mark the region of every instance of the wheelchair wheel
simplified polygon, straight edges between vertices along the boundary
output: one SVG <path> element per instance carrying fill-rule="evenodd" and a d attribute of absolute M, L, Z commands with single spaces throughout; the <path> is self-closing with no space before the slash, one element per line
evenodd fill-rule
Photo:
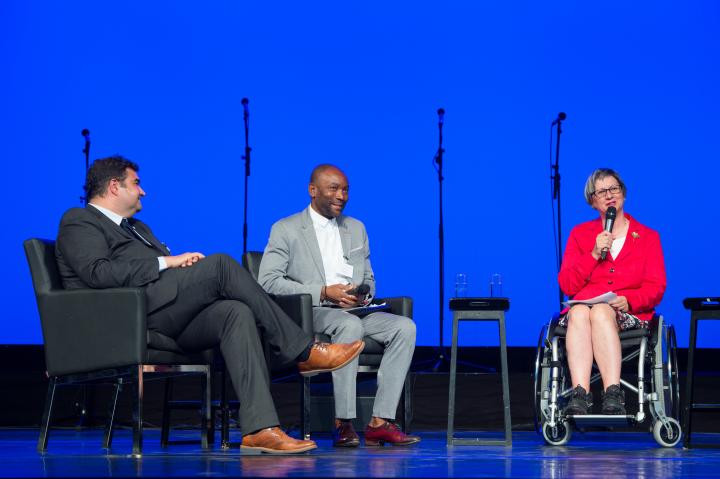
<path fill-rule="evenodd" d="M 542 367 L 546 353 L 545 342 L 548 328 L 546 324 L 541 330 L 538 342 L 536 354 L 533 384 L 534 382 L 534 421 L 535 429 L 538 434 L 542 434 L 542 426 L 545 421 L 543 410 L 542 397 L 543 388 L 547 386 L 547 369 Z"/>
<path fill-rule="evenodd" d="M 542 431 L 545 441 L 549 444 L 555 446 L 559 446 L 567 444 L 571 437 L 572 431 L 571 427 L 567 421 L 563 421 L 552 428 L 548 423 L 543 424 Z"/>
<path fill-rule="evenodd" d="M 666 382 L 667 389 L 664 388 L 665 392 L 665 400 L 666 414 L 671 417 L 676 419 L 680 419 L 680 391 L 677 355 L 677 344 L 675 330 L 672 325 L 666 325 L 664 333 L 664 343 L 666 354 L 663 362 L 664 378 Z"/>
<path fill-rule="evenodd" d="M 669 430 L 663 425 L 662 421 L 655 421 L 653 428 L 653 437 L 660 446 L 667 447 L 673 447 L 678 444 L 682 436 L 681 426 L 676 419 L 668 417 L 667 419 Z"/>

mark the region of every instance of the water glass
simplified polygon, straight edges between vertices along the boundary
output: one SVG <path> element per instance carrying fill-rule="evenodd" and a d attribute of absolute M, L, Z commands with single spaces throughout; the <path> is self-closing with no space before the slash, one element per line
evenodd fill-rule
<path fill-rule="evenodd" d="M 455 297 L 458 298 L 467 297 L 468 289 L 468 279 L 466 273 L 457 273 L 455 280 Z"/>
<path fill-rule="evenodd" d="M 503 295 L 502 275 L 498 273 L 493 273 L 490 277 L 490 297 L 502 297 Z"/>

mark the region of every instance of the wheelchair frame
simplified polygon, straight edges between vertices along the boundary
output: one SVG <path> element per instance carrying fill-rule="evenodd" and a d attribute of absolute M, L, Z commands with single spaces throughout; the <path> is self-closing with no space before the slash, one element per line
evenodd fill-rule
<path fill-rule="evenodd" d="M 673 447 L 680 441 L 682 434 L 679 420 L 680 408 L 675 328 L 664 322 L 663 316 L 655 316 L 647 332 L 639 333 L 646 330 L 632 330 L 619 333 L 623 350 L 640 342 L 638 347 L 622 357 L 623 364 L 638 358 L 637 372 L 638 378 L 637 386 L 621 378 L 621 385 L 637 395 L 638 410 L 636 414 L 620 415 L 565 415 L 561 404 L 571 395 L 573 388 L 569 383 L 569 376 L 565 359 L 565 350 L 560 345 L 565 335 L 554 334 L 559 320 L 557 315 L 541 329 L 536 356 L 534 380 L 535 429 L 550 445 L 563 445 L 569 442 L 573 427 L 634 425 L 644 422 L 647 417 L 646 405 L 652 418 L 653 437 L 660 446 Z M 590 384 L 598 381 L 601 377 L 594 362 Z M 646 390 L 646 368 L 649 364 L 650 372 L 650 389 Z"/>

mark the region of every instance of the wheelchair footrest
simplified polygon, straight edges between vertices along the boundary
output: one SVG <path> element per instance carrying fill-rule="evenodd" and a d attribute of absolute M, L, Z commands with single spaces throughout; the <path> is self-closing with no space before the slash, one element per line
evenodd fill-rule
<path fill-rule="evenodd" d="M 594 414 L 590 415 L 571 415 L 567 418 L 572 421 L 576 427 L 601 427 L 626 426 L 635 423 L 635 415 L 611 415 Z"/>

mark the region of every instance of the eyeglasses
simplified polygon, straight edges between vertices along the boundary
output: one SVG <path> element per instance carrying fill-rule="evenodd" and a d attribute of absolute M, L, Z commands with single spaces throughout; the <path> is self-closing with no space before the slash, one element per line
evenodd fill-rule
<path fill-rule="evenodd" d="M 600 198 L 604 197 L 609 193 L 613 196 L 614 196 L 620 193 L 621 189 L 620 185 L 616 185 L 609 188 L 598 190 L 592 193 L 596 198 Z"/>

